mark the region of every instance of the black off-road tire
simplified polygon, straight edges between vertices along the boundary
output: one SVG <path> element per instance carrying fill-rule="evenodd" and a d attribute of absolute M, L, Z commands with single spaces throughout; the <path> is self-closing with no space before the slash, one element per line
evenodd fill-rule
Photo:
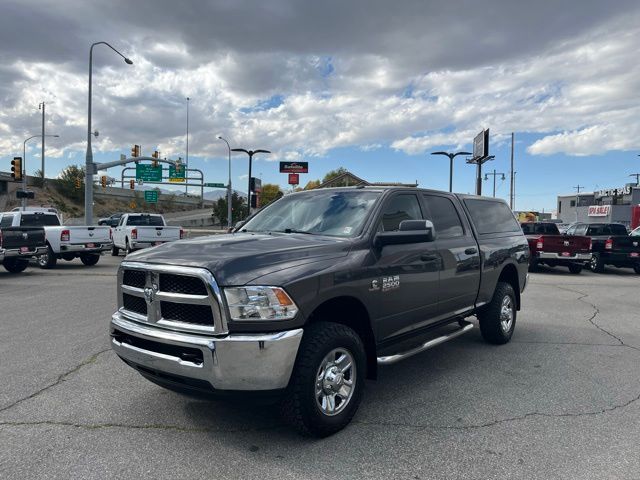
<path fill-rule="evenodd" d="M 47 253 L 43 255 L 37 257 L 37 262 L 39 267 L 43 269 L 50 269 L 55 267 L 57 263 L 57 258 L 50 245 L 48 245 L 47 249 Z"/>
<path fill-rule="evenodd" d="M 477 315 L 482 336 L 488 343 L 499 345 L 509 342 L 515 329 L 517 312 L 516 303 L 516 296 L 511 284 L 504 282 L 498 282 L 491 301 Z M 512 317 L 509 328 L 505 328 L 502 316 L 502 310 L 507 297 L 509 300 Z"/>
<path fill-rule="evenodd" d="M 568 266 L 570 273 L 575 274 L 580 274 L 583 269 L 583 265 L 577 264 L 571 264 Z"/>
<path fill-rule="evenodd" d="M 317 437 L 324 437 L 334 434 L 346 426 L 354 416 L 362 399 L 366 374 L 366 355 L 363 343 L 357 333 L 350 328 L 340 324 L 328 322 L 319 322 L 309 325 L 305 329 L 289 384 L 285 394 L 281 401 L 281 412 L 284 419 L 303 435 Z M 355 381 L 352 395 L 342 411 L 331 417 L 322 413 L 316 402 L 316 377 L 319 368 L 326 356 L 336 348 L 345 349 L 351 354 L 355 362 Z"/>
<path fill-rule="evenodd" d="M 593 272 L 598 273 L 603 273 L 605 269 L 605 265 L 599 254 L 594 253 L 589 264 L 589 267 Z"/>
<path fill-rule="evenodd" d="M 111 256 L 118 256 L 119 254 L 119 248 L 114 245 L 113 244 L 111 251 Z"/>
<path fill-rule="evenodd" d="M 13 273 L 19 273 L 23 271 L 27 268 L 29 264 L 29 260 L 26 258 L 14 258 L 5 258 L 2 263 L 4 267 L 8 272 Z"/>
<path fill-rule="evenodd" d="M 640 265 L 635 265 L 633 268 L 635 273 L 640 275 Z"/>
<path fill-rule="evenodd" d="M 83 254 L 79 256 L 81 261 L 85 266 L 92 266 L 98 263 L 100 256 L 99 254 Z"/>

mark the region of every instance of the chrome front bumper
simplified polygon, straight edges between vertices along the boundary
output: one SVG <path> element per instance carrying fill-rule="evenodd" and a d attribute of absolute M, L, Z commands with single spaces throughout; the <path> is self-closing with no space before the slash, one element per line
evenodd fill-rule
<path fill-rule="evenodd" d="M 579 253 L 572 256 L 564 256 L 561 254 L 557 253 L 543 252 L 539 252 L 537 256 L 540 259 L 551 259 L 555 260 L 576 261 L 590 261 L 592 256 L 591 253 Z"/>
<path fill-rule="evenodd" d="M 212 390 L 252 391 L 281 389 L 286 387 L 292 372 L 303 331 L 299 329 L 265 334 L 231 334 L 221 337 L 205 336 L 182 333 L 156 328 L 126 319 L 117 311 L 111 319 L 112 349 L 125 361 L 152 371 L 192 379 L 204 381 L 211 385 Z M 154 351 L 153 343 L 170 346 L 201 350 L 203 361 L 189 361 L 174 355 Z M 118 339 L 118 333 L 144 340 L 147 348 L 142 348 Z"/>
<path fill-rule="evenodd" d="M 43 254 L 47 252 L 47 246 L 42 246 L 26 252 L 22 252 L 18 249 L 0 249 L 0 262 L 5 258 L 20 257 L 27 257 L 38 256 Z"/>

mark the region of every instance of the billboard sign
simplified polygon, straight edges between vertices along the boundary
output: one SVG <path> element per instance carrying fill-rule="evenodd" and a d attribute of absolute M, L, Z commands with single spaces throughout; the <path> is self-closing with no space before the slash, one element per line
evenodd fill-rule
<path fill-rule="evenodd" d="M 611 205 L 595 205 L 593 206 L 589 206 L 588 209 L 588 216 L 593 217 L 604 217 L 609 216 L 611 209 Z"/>
<path fill-rule="evenodd" d="M 151 164 L 136 164 L 136 179 L 140 181 L 153 182 L 162 182 L 162 167 L 159 165 L 155 167 Z"/>
<path fill-rule="evenodd" d="M 473 158 L 486 158 L 489 154 L 489 129 L 487 129 L 482 131 L 474 138 L 473 143 Z"/>
<path fill-rule="evenodd" d="M 144 192 L 144 196 L 145 202 L 150 203 L 157 203 L 158 201 L 158 191 L 156 190 L 149 190 L 151 191 L 146 191 Z"/>
<path fill-rule="evenodd" d="M 280 173 L 308 173 L 308 162 L 280 162 Z"/>
<path fill-rule="evenodd" d="M 291 185 L 298 185 L 299 183 L 299 174 L 295 173 L 290 173 L 288 176 L 288 184 Z"/>
<path fill-rule="evenodd" d="M 183 165 L 179 164 L 178 166 L 170 165 L 169 168 L 169 182 L 176 183 L 185 182 L 185 169 Z"/>

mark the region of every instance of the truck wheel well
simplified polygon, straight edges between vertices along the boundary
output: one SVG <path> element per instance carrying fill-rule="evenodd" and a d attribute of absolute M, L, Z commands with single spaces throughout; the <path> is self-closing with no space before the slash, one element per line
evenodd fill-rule
<path fill-rule="evenodd" d="M 370 318 L 367 310 L 363 304 L 357 299 L 353 297 L 337 297 L 326 301 L 318 306 L 309 317 L 308 323 L 312 323 L 320 321 L 328 321 L 341 324 L 347 326 L 355 331 L 360 337 L 364 344 L 367 357 L 367 378 L 374 379 L 377 377 L 377 360 L 375 339 L 371 325 Z"/>
<path fill-rule="evenodd" d="M 520 310 L 520 296 L 519 279 L 517 270 L 515 266 L 511 264 L 507 264 L 502 271 L 498 280 L 498 282 L 504 282 L 509 283 L 512 287 L 516 296 L 517 309 Z"/>

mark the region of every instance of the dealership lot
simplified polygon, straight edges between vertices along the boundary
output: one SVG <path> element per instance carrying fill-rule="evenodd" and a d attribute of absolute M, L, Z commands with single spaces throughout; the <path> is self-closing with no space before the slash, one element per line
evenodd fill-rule
<path fill-rule="evenodd" d="M 543 269 L 531 276 L 512 342 L 499 348 L 483 343 L 477 329 L 453 341 L 380 371 L 379 381 L 368 383 L 365 399 L 353 423 L 337 435 L 323 440 L 303 439 L 281 423 L 275 407 L 250 403 L 198 400 L 184 397 L 151 384 L 121 362 L 109 349 L 108 321 L 115 305 L 117 258 L 104 256 L 95 267 L 85 267 L 77 262 L 61 262 L 56 270 L 44 271 L 32 267 L 19 276 L 0 273 L 1 337 L 0 364 L 0 471 L 5 478 L 128 478 L 187 477 L 228 478 L 637 478 L 640 467 L 640 381 L 639 277 L 631 270 L 608 269 L 606 274 L 571 275 L 564 269 Z"/>

